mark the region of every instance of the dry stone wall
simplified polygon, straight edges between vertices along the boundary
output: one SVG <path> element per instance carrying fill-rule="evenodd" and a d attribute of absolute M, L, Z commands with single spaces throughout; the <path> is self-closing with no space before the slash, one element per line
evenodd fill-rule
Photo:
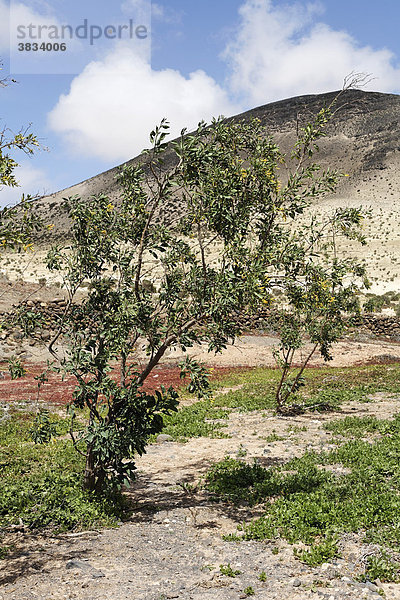
<path fill-rule="evenodd" d="M 28 300 L 13 308 L 14 315 L 22 309 L 40 316 L 40 325 L 34 328 L 31 337 L 36 341 L 45 343 L 49 341 L 56 326 L 63 314 L 67 305 L 67 299 L 59 297 L 48 301 L 44 301 L 40 299 Z M 390 316 L 370 313 L 348 318 L 348 333 L 362 331 L 369 335 L 390 340 L 396 342 L 400 342 L 400 317 Z M 252 332 L 274 334 L 274 316 L 269 310 L 259 312 L 257 316 L 241 314 L 236 317 L 241 324 L 243 329 Z M 23 331 L 21 327 L 12 324 L 12 319 L 10 324 L 0 334 L 0 340 L 17 342 L 23 338 Z M 12 313 L 6 316 L 12 317 Z"/>

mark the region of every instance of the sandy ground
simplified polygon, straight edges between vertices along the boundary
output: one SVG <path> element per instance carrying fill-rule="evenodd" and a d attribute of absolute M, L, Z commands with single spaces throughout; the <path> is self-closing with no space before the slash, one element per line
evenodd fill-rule
<path fill-rule="evenodd" d="M 164 355 L 163 364 L 174 366 L 188 355 L 193 357 L 211 367 L 241 367 L 276 366 L 272 351 L 278 345 L 278 341 L 275 337 L 263 335 L 245 335 L 238 339 L 235 344 L 229 346 L 219 354 L 209 353 L 206 346 L 196 345 L 185 353 L 178 349 L 171 349 Z M 333 349 L 333 360 L 326 363 L 317 352 L 310 362 L 310 366 L 321 366 L 342 367 L 360 364 L 367 362 L 387 362 L 388 358 L 400 359 L 400 343 L 373 339 L 360 335 L 361 341 L 348 339 L 338 342 Z M 51 357 L 44 346 L 31 346 L 27 344 L 22 346 L 24 351 L 22 357 L 31 363 L 38 364 L 45 363 L 47 359 Z M 8 343 L 0 341 L 0 362 L 16 351 L 13 347 L 8 347 Z M 295 355 L 295 362 L 301 363 L 303 358 L 310 350 L 311 346 L 307 345 Z M 138 352 L 136 358 L 138 362 L 144 364 L 146 356 L 144 352 Z"/>
<path fill-rule="evenodd" d="M 206 347 L 197 346 L 188 350 L 188 354 L 212 366 L 275 366 L 275 361 L 272 354 L 272 349 L 278 345 L 278 341 L 275 337 L 263 335 L 245 335 L 238 339 L 233 346 L 229 346 L 220 354 L 216 355 L 208 352 Z M 317 352 L 309 363 L 313 366 L 324 365 L 339 367 L 354 365 L 372 361 L 384 361 L 387 354 L 400 359 L 400 344 L 389 341 L 367 339 L 365 335 L 360 336 L 362 341 L 354 340 L 344 340 L 334 345 L 333 360 L 326 363 Z M 165 361 L 174 362 L 179 360 L 185 355 L 178 351 L 171 350 L 165 357 Z M 302 351 L 295 354 L 295 362 L 301 363 L 303 357 L 309 353 L 311 346 L 307 344 Z"/>

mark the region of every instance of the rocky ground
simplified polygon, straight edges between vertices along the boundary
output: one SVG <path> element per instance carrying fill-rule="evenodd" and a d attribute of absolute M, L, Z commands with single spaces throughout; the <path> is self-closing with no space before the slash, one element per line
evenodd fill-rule
<path fill-rule="evenodd" d="M 244 590 L 253 588 L 256 598 L 298 600 L 309 598 L 332 600 L 351 600 L 380 598 L 378 590 L 381 586 L 388 600 L 400 598 L 400 584 L 358 583 L 355 578 L 363 569 L 365 559 L 375 548 L 364 544 L 356 534 L 341 537 L 341 557 L 314 569 L 293 558 L 293 547 L 285 542 L 229 542 L 222 539 L 222 535 L 233 532 L 243 520 L 259 514 L 260 509 L 235 508 L 224 503 L 216 504 L 198 485 L 209 465 L 227 455 L 236 456 L 246 453 L 246 459 L 258 458 L 263 465 L 273 464 L 303 454 L 306 449 L 331 449 L 331 434 L 322 428 L 324 421 L 338 416 L 309 414 L 292 417 L 276 417 L 271 413 L 257 412 L 247 413 L 232 412 L 227 431 L 231 437 L 222 439 L 193 439 L 185 444 L 166 441 L 150 446 L 146 455 L 138 461 L 138 479 L 128 493 L 133 503 L 132 517 L 117 529 L 93 531 L 52 536 L 33 536 L 21 529 L 8 534 L 6 542 L 14 545 L 14 553 L 1 563 L 0 600 L 30 600 L 34 598 L 45 600 L 158 600 L 174 598 L 185 600 L 228 600 L 247 597 Z M 373 403 L 352 403 L 344 406 L 340 416 L 373 414 L 381 418 L 388 418 L 398 411 L 400 399 L 380 394 Z M 229 565 L 241 573 L 232 578 L 221 573 L 220 565 Z M 270 443 L 264 440 L 272 431 L 286 439 Z M 266 581 L 257 579 L 265 571 Z"/>

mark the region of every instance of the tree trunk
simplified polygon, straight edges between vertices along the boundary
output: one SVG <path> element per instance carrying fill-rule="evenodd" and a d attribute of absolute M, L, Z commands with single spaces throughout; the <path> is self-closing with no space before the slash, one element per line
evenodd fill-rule
<path fill-rule="evenodd" d="M 102 469 L 97 473 L 97 478 L 95 484 L 95 492 L 99 494 L 104 490 L 104 485 L 106 477 L 106 472 Z"/>
<path fill-rule="evenodd" d="M 89 491 L 94 491 L 96 486 L 96 477 L 94 465 L 94 456 L 93 451 L 91 446 L 88 446 L 86 456 L 86 460 L 84 476 L 84 488 Z"/>

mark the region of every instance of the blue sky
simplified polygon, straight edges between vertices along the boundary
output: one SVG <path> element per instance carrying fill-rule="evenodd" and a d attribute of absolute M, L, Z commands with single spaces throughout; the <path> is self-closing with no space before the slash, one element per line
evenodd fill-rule
<path fill-rule="evenodd" d="M 183 126 L 194 127 L 201 118 L 232 114 L 272 101 L 296 95 L 339 89 L 345 76 L 353 70 L 372 73 L 375 77 L 368 89 L 386 92 L 400 93 L 400 39 L 398 33 L 400 6 L 395 0 L 382 0 L 379 4 L 356 0 L 322 0 L 315 2 L 268 0 L 167 0 L 160 0 L 152 4 L 151 59 L 141 56 L 128 43 L 116 41 L 99 48 L 96 56 L 82 55 L 81 65 L 75 75 L 49 74 L 16 75 L 17 83 L 0 90 L 2 124 L 15 131 L 29 124 L 47 149 L 30 159 L 22 158 L 19 173 L 21 188 L 17 191 L 1 190 L 0 203 L 15 202 L 20 192 L 39 193 L 56 191 L 85 179 L 136 155 L 146 145 L 148 132 L 164 116 L 170 119 L 172 133 L 177 134 Z M 59 0 L 15 0 L 12 10 L 29 10 L 40 19 L 50 15 L 77 22 L 86 17 L 97 23 L 112 23 L 127 17 L 129 10 L 148 7 L 148 0 L 81 1 L 71 0 L 65 5 Z M 0 0 L 0 54 L 4 63 L 4 75 L 10 71 L 9 50 L 8 1 Z"/>

